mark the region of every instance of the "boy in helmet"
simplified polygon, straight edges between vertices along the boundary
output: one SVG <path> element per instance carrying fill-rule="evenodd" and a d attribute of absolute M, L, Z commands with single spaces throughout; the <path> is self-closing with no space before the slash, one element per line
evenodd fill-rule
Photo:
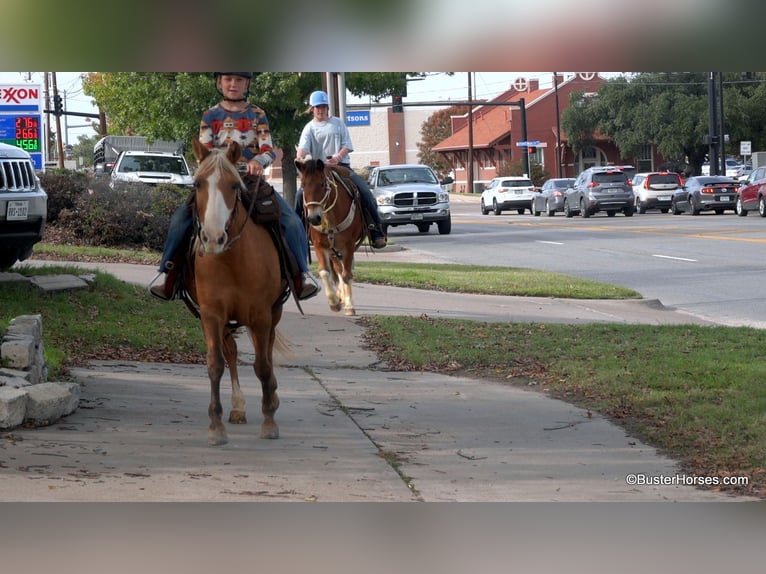
<path fill-rule="evenodd" d="M 199 141 L 210 148 L 227 147 L 230 141 L 238 141 L 243 153 L 236 164 L 241 174 L 256 177 L 263 176 L 264 168 L 272 163 L 276 156 L 273 146 L 267 116 L 261 108 L 247 101 L 252 72 L 216 72 L 214 76 L 217 88 L 223 97 L 222 101 L 202 114 L 199 133 Z M 298 299 L 305 300 L 315 295 L 319 290 L 318 283 L 308 269 L 308 244 L 304 228 L 295 212 L 279 194 L 274 193 L 280 205 L 280 221 L 286 241 L 300 268 L 300 274 L 293 278 Z M 157 297 L 164 300 L 172 299 L 177 291 L 178 274 L 172 263 L 192 223 L 191 214 L 185 204 L 173 215 L 159 270 L 168 273 L 164 285 L 153 285 L 150 290 Z"/>
<path fill-rule="evenodd" d="M 296 155 L 298 160 L 303 160 L 309 155 L 314 159 L 320 159 L 329 165 L 340 165 L 348 168 L 351 174 L 351 179 L 359 190 L 363 208 L 374 223 L 371 232 L 372 247 L 380 249 L 386 246 L 386 239 L 382 231 L 381 221 L 373 195 L 367 184 L 357 173 L 350 169 L 350 161 L 348 155 L 354 150 L 348 130 L 343 121 L 336 117 L 329 116 L 329 100 L 326 92 L 320 90 L 313 92 L 310 96 L 309 102 L 314 118 L 306 124 L 301 134 Z M 296 213 L 302 213 L 303 207 L 303 194 L 301 188 L 296 195 Z"/>

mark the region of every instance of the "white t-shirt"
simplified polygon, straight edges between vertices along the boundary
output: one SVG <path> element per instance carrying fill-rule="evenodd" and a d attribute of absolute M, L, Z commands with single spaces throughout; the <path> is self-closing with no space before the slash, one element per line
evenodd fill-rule
<path fill-rule="evenodd" d="M 353 149 L 351 139 L 347 127 L 338 117 L 329 117 L 327 121 L 320 122 L 315 120 L 308 122 L 302 131 L 297 148 L 302 149 L 314 159 L 320 159 L 324 160 L 338 153 L 341 148 L 345 146 L 350 153 Z M 347 163 L 349 159 L 345 158 L 343 163 Z"/>

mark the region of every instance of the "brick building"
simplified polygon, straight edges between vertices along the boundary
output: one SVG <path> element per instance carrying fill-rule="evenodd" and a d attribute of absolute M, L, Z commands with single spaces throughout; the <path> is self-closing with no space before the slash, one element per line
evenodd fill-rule
<path fill-rule="evenodd" d="M 530 163 L 541 164 L 550 177 L 559 177 L 559 152 L 561 160 L 561 177 L 574 177 L 588 167 L 609 164 L 633 163 L 640 171 L 653 169 L 663 160 L 653 154 L 653 148 L 649 144 L 641 158 L 621 158 L 618 148 L 607 138 L 598 138 L 595 145 L 579 152 L 575 155 L 563 131 L 557 139 L 557 100 L 560 115 L 567 108 L 571 92 L 597 93 L 605 78 L 593 73 L 579 73 L 567 78 L 559 74 L 549 87 L 540 88 L 539 80 L 517 79 L 511 88 L 485 104 L 477 105 L 472 112 L 472 133 L 474 191 L 480 190 L 483 184 L 496 176 L 498 167 L 505 162 L 519 162 L 528 149 L 518 146 L 518 142 L 536 142 L 534 151 L 530 151 Z M 456 191 L 467 191 L 469 144 L 469 114 L 452 118 L 452 135 L 433 148 L 446 157 L 452 166 Z M 524 139 L 521 108 L 518 104 L 523 97 L 525 106 L 526 139 Z"/>

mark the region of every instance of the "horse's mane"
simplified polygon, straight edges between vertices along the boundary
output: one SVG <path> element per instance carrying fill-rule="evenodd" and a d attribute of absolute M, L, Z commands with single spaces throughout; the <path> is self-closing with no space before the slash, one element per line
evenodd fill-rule
<path fill-rule="evenodd" d="M 319 172 L 323 173 L 324 171 L 322 168 L 320 171 L 318 164 L 318 160 L 311 159 L 304 162 L 304 170 L 305 175 L 313 175 Z"/>
<path fill-rule="evenodd" d="M 230 162 L 227 157 L 227 153 L 225 149 L 217 148 L 212 148 L 210 153 L 200 164 L 197 173 L 198 176 L 206 175 L 214 171 L 218 171 L 227 172 L 236 178 L 241 179 L 241 176 L 235 165 Z"/>

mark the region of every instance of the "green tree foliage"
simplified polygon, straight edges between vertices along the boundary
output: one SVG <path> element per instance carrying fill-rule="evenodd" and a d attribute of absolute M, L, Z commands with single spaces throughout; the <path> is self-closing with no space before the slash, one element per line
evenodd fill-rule
<path fill-rule="evenodd" d="M 469 110 L 469 106 L 452 106 L 437 111 L 430 115 L 421 128 L 421 140 L 418 144 L 420 162 L 433 168 L 441 178 L 445 177 L 451 169 L 449 162 L 440 153 L 432 151 L 434 147 L 447 138 L 452 134 L 452 126 L 451 117 L 466 114 Z"/>
<path fill-rule="evenodd" d="M 167 73 L 121 72 L 91 73 L 83 82 L 84 92 L 92 97 L 107 117 L 109 134 L 141 135 L 151 139 L 179 140 L 185 142 L 190 150 L 191 139 L 197 135 L 202 112 L 222 99 L 210 73 L 171 72 Z M 314 90 L 321 89 L 323 74 L 318 72 L 301 73 L 264 72 L 256 75 L 251 84 L 249 99 L 266 110 L 270 122 L 274 144 L 283 150 L 284 193 L 289 202 L 294 198 L 296 173 L 293 161 L 301 129 L 312 117 L 307 111 L 309 94 Z M 419 72 L 371 73 L 354 72 L 345 74 L 346 87 L 354 96 L 368 95 L 375 99 L 401 92 L 406 84 L 406 77 L 418 77 L 425 74 Z"/>
<path fill-rule="evenodd" d="M 595 97 L 578 91 L 571 94 L 569 105 L 562 115 L 561 126 L 576 153 L 593 144 L 597 134 L 611 138 L 619 149 L 623 158 L 628 159 L 638 156 L 643 145 L 654 144 L 662 156 L 678 164 L 689 164 L 689 172 L 700 173 L 701 164 L 707 159 L 708 146 L 703 143 L 703 138 L 708 132 L 708 90 L 707 73 L 679 73 L 640 73 L 606 80 Z M 740 73 L 725 73 L 724 78 L 724 106 L 725 130 L 730 136 L 728 154 L 737 156 L 741 139 L 752 141 L 754 149 L 766 149 L 766 84 L 763 77 L 757 74 L 753 81 L 744 81 Z"/>

